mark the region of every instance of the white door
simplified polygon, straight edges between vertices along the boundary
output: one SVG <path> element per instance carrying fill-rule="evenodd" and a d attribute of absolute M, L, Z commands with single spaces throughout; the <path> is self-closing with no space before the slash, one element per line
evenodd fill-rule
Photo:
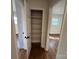
<path fill-rule="evenodd" d="M 22 43 L 20 46 L 21 48 L 23 48 L 27 50 L 27 54 L 29 56 L 30 50 L 31 50 L 31 21 L 30 21 L 30 10 L 29 10 L 29 5 L 28 5 L 28 2 L 25 0 L 20 1 L 20 0 L 15 0 L 15 3 L 16 3 L 16 12 L 17 12 L 17 17 L 19 22 L 19 29 L 18 30 L 20 30 L 19 32 L 20 32 L 21 36 L 20 36 L 22 40 L 21 40 L 21 43 Z M 20 29 L 21 29 L 21 30 Z M 22 45 L 22 46 L 21 46 Z"/>
<path fill-rule="evenodd" d="M 24 41 L 25 43 L 24 42 L 25 48 L 26 50 L 27 48 L 27 56 L 28 58 L 31 48 L 31 25 L 30 12 L 28 1 L 24 0 L 24 5 L 22 5 L 22 13 L 23 21 L 23 25 L 24 37 Z"/>
<path fill-rule="evenodd" d="M 24 41 L 24 33 L 23 22 L 22 9 L 22 5 L 20 0 L 16 0 L 14 1 L 15 5 L 15 9 L 14 13 L 16 14 L 17 18 L 17 23 L 18 27 L 17 25 L 18 29 L 18 34 L 19 36 L 17 41 L 18 45 L 17 47 L 20 49 L 21 48 L 25 48 Z"/>
<path fill-rule="evenodd" d="M 24 4 L 25 8 L 24 7 L 25 13 L 25 18 L 26 22 L 25 20 L 26 24 L 26 31 L 27 29 L 26 34 L 27 48 L 27 55 L 29 56 L 31 48 L 31 17 L 30 13 L 29 2 L 26 0 L 24 0 Z"/>

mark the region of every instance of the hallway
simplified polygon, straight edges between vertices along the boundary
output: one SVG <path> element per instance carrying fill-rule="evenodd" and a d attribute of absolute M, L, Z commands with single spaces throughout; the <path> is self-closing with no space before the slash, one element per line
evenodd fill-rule
<path fill-rule="evenodd" d="M 17 23 L 18 24 L 14 23 L 14 25 L 17 25 L 15 29 L 16 33 L 15 32 L 16 36 L 18 36 L 19 37 L 17 41 L 16 40 L 17 44 L 17 47 L 15 48 L 18 48 L 18 54 L 19 59 L 57 59 L 56 57 L 60 58 L 56 55 L 58 54 L 57 51 L 59 43 L 61 32 L 61 27 L 63 26 L 62 23 L 64 22 L 63 19 L 64 21 L 63 17 L 64 15 L 65 1 L 61 0 L 60 1 L 56 0 L 56 2 L 55 2 L 52 0 L 48 1 L 50 0 L 22 0 L 24 1 L 15 0 L 14 2 L 16 3 L 14 4 L 16 8 L 13 9 L 16 9 L 12 12 L 14 12 L 14 22 L 16 19 Z M 66 57 L 62 58 L 63 59 Z"/>
<path fill-rule="evenodd" d="M 29 58 L 30 59 L 50 59 L 47 52 L 45 52 L 43 48 L 40 47 L 40 43 L 32 43 L 32 47 L 31 52 Z"/>

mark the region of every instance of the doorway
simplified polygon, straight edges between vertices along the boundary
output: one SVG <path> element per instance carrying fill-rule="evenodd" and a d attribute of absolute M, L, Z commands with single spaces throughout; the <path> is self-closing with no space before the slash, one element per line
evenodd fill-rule
<path fill-rule="evenodd" d="M 32 36 L 32 46 L 31 51 L 29 57 L 29 59 L 49 59 L 48 56 L 49 55 L 45 52 L 44 48 L 41 47 L 41 41 L 42 27 L 42 17 L 43 11 L 41 10 L 31 10 L 31 30 L 32 34 L 31 32 Z"/>
<path fill-rule="evenodd" d="M 41 43 L 41 37 L 42 25 L 42 10 L 31 10 L 31 30 L 32 34 L 31 32 L 32 36 L 32 43 Z"/>

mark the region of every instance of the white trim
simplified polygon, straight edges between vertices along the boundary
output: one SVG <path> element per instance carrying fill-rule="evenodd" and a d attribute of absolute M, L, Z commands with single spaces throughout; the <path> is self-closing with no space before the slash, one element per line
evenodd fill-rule
<path fill-rule="evenodd" d="M 13 43 L 14 49 L 13 47 L 13 52 L 15 53 L 12 54 L 15 58 L 16 59 L 18 59 L 18 52 L 17 49 L 18 51 L 16 44 L 16 34 L 15 27 L 14 20 L 13 16 L 14 18 L 13 7 L 14 0 L 12 0 L 11 9 L 11 39 Z M 11 58 L 13 59 L 14 59 L 14 58 Z M 11 45 L 12 45 L 12 44 L 11 43 Z"/>
<path fill-rule="evenodd" d="M 38 40 L 32 40 L 32 43 L 40 43 L 40 41 Z"/>

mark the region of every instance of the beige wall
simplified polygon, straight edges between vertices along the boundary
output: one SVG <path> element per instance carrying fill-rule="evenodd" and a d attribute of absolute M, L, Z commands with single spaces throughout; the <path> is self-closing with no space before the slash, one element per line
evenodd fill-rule
<path fill-rule="evenodd" d="M 63 26 L 61 33 L 61 41 L 60 39 L 59 44 L 57 54 L 56 59 L 67 59 L 67 15 L 65 13 L 65 16 Z"/>
<path fill-rule="evenodd" d="M 41 43 L 42 47 L 45 47 L 45 43 L 47 31 L 47 26 L 48 14 L 48 0 L 30 0 L 30 9 L 41 10 L 43 10 L 43 14 L 42 23 L 42 33 L 41 42 L 42 44 Z"/>

